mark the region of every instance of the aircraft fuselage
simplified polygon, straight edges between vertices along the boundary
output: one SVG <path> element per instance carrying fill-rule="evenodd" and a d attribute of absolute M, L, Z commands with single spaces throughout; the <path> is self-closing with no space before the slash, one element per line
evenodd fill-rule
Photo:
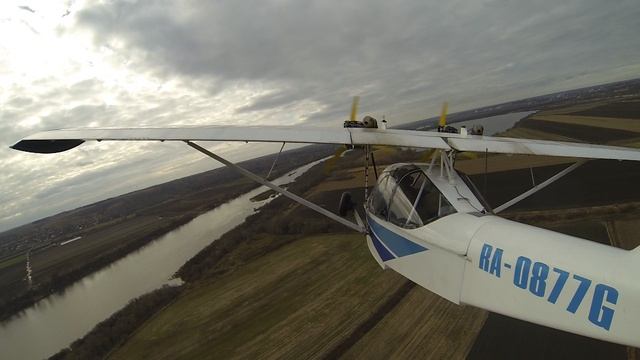
<path fill-rule="evenodd" d="M 372 255 L 383 268 L 391 268 L 429 290 L 457 304 L 468 304 L 523 320 L 591 337 L 636 347 L 640 346 L 640 336 L 636 330 L 640 319 L 640 285 L 633 275 L 640 272 L 640 249 L 628 251 L 505 219 L 488 213 L 457 173 L 450 177 L 444 176 L 425 165 L 398 164 L 389 168 L 383 173 L 366 206 L 366 219 L 369 230 L 367 242 Z M 386 200 L 386 210 L 382 204 L 381 199 Z"/>

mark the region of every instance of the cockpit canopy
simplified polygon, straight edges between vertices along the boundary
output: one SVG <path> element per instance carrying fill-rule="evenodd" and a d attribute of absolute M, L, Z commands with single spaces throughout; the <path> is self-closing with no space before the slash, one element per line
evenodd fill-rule
<path fill-rule="evenodd" d="M 398 226 L 405 228 L 417 228 L 425 225 L 437 219 L 456 212 L 454 208 L 433 183 L 429 179 L 419 167 L 411 164 L 399 164 L 386 168 L 374 188 L 367 204 L 369 212 Z"/>

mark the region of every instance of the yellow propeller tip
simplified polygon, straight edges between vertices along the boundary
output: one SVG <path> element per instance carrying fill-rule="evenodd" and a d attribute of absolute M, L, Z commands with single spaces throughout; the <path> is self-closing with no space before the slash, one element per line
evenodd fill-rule
<path fill-rule="evenodd" d="M 352 122 L 356 121 L 357 114 L 359 101 L 360 97 L 358 96 L 354 96 L 353 98 L 351 110 L 350 119 Z"/>
<path fill-rule="evenodd" d="M 439 122 L 439 126 L 443 126 L 442 127 L 446 126 L 446 118 L 448 106 L 448 104 L 445 100 L 445 102 L 443 102 L 442 109 Z"/>

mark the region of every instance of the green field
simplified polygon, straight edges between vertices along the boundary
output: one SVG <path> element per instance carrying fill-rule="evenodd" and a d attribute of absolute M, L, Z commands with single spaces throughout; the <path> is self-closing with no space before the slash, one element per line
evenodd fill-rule
<path fill-rule="evenodd" d="M 22 254 L 15 256 L 5 259 L 0 262 L 0 271 L 4 269 L 15 265 L 24 264 L 26 261 L 26 254 Z"/>
<path fill-rule="evenodd" d="M 361 235 L 341 235 L 337 234 L 300 239 L 216 279 L 193 284 L 171 305 L 148 322 L 121 348 L 110 357 L 114 359 L 149 358 L 160 359 L 229 358 L 320 358 L 331 355 L 343 354 L 348 358 L 386 354 L 395 355 L 424 354 L 425 348 L 434 357 L 463 357 L 470 347 L 485 318 L 485 312 L 477 309 L 457 307 L 420 288 L 415 287 L 394 271 L 382 271 L 371 257 Z M 397 347 L 378 349 L 388 336 L 394 336 Z M 452 315 L 457 321 L 448 321 Z M 376 311 L 384 306 L 385 312 Z"/>

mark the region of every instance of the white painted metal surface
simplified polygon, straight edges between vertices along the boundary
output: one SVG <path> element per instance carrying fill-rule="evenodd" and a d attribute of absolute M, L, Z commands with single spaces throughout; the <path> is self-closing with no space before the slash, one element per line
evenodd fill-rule
<path fill-rule="evenodd" d="M 628 251 L 507 220 L 496 216 L 456 213 L 444 217 L 419 229 L 404 229 L 369 214 L 370 218 L 396 235 L 420 245 L 427 250 L 383 261 L 369 238 L 368 247 L 383 268 L 389 267 L 427 289 L 457 304 L 468 304 L 519 319 L 599 339 L 636 347 L 640 346 L 640 333 L 636 330 L 640 319 L 640 283 L 635 275 L 640 273 L 640 248 Z"/>
<path fill-rule="evenodd" d="M 458 173 L 454 171 L 449 175 L 441 174 L 439 169 L 431 168 L 426 164 L 421 164 L 420 167 L 431 181 L 440 191 L 457 211 L 466 213 L 473 212 L 481 212 L 485 210 L 480 202 L 460 177 Z"/>
<path fill-rule="evenodd" d="M 368 240 L 369 249 L 383 268 L 389 267 L 429 290 L 457 304 L 468 304 L 523 320 L 595 338 L 631 346 L 640 346 L 640 332 L 636 331 L 640 320 L 640 283 L 636 276 L 640 271 L 640 247 L 629 251 L 511 221 L 492 215 L 478 212 L 470 204 L 478 201 L 469 188 L 456 176 L 453 182 L 433 168 L 428 177 L 452 203 L 459 192 L 473 200 L 456 206 L 457 213 L 447 215 L 416 229 L 404 228 L 368 213 L 368 218 L 373 221 L 371 236 Z M 374 245 L 375 237 L 384 247 L 382 252 Z M 419 165 L 425 171 L 429 171 L 427 165 Z M 411 250 L 409 242 L 419 247 Z"/>
<path fill-rule="evenodd" d="M 144 128 L 96 128 L 55 130 L 38 133 L 25 138 L 24 140 L 64 140 L 137 141 L 220 141 L 277 142 L 300 143 L 352 144 L 389 145 L 428 148 L 449 149 L 448 145 L 439 137 L 430 135 L 430 133 L 415 131 L 363 129 L 351 128 L 322 128 L 283 126 L 207 126 L 205 127 Z"/>
<path fill-rule="evenodd" d="M 628 160 L 640 161 L 640 150 L 621 147 L 552 141 L 510 138 L 493 137 L 485 136 L 468 136 L 464 137 L 457 134 L 446 135 L 448 144 L 455 150 L 462 151 L 516 154 L 545 155 L 567 157 L 589 158 L 596 159 L 605 159 Z"/>
<path fill-rule="evenodd" d="M 308 143 L 385 145 L 442 149 L 453 149 L 460 151 L 545 155 L 600 159 L 632 160 L 640 161 L 640 149 L 563 142 L 467 135 L 408 130 L 349 128 L 319 128 L 292 126 L 201 126 L 195 127 L 144 128 L 97 128 L 53 130 L 35 134 L 23 139 L 27 141 L 83 140 L 152 141 L 238 141 Z M 21 150 L 29 151 L 28 145 Z"/>
<path fill-rule="evenodd" d="M 441 296 L 454 303 L 459 304 L 465 264 L 465 257 L 455 253 L 450 249 L 462 249 L 466 251 L 470 238 L 456 238 L 425 227 L 407 231 L 373 215 L 368 213 L 369 225 L 376 224 L 376 226 L 372 226 L 370 236 L 379 239 L 380 243 L 386 247 L 390 237 L 376 227 L 378 226 L 387 230 L 408 241 L 418 244 L 426 250 L 405 254 L 396 251 L 392 245 L 386 248 L 393 254 L 395 258 L 384 261 L 375 248 L 371 238 L 367 239 L 369 248 L 375 258 L 384 268 L 388 267 L 399 273 L 421 286 Z M 435 244 L 437 243 L 446 246 L 441 248 Z"/>
<path fill-rule="evenodd" d="M 636 279 L 640 269 L 640 255 L 637 251 L 627 251 L 613 247 L 518 223 L 494 216 L 488 216 L 491 220 L 478 229 L 472 238 L 467 258 L 461 302 L 524 320 L 604 340 L 632 346 L 640 347 L 640 333 L 637 328 L 640 321 L 640 282 Z"/>

